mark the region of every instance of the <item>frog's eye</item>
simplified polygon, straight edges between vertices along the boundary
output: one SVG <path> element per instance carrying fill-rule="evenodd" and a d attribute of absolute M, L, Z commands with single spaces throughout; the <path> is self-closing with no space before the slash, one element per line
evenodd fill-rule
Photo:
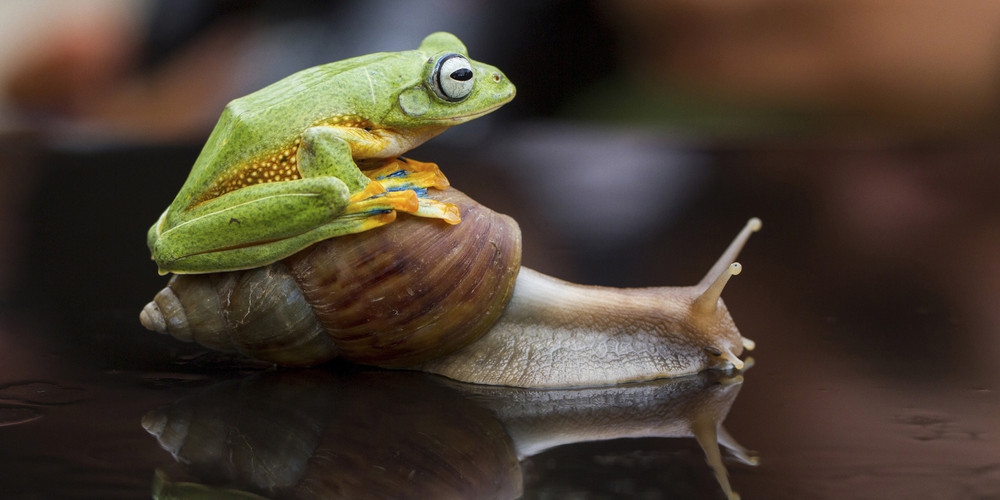
<path fill-rule="evenodd" d="M 432 79 L 437 94 L 444 99 L 450 101 L 459 101 L 465 98 L 471 93 L 474 83 L 474 74 L 470 62 L 463 56 L 456 54 L 449 54 L 440 58 L 436 64 Z"/>

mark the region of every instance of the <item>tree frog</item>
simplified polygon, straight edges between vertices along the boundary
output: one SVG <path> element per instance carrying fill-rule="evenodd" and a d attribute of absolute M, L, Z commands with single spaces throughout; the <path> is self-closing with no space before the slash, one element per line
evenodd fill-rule
<path fill-rule="evenodd" d="M 498 68 L 471 60 L 463 43 L 452 34 L 440 32 L 427 36 L 416 50 L 371 54 L 306 69 L 247 96 L 229 102 L 175 199 L 148 232 L 147 242 L 161 274 L 214 272 L 252 268 L 272 263 L 326 238 L 367 230 L 392 221 L 397 210 L 456 222 L 448 208 L 420 195 L 427 185 L 409 179 L 429 179 L 430 186 L 448 185 L 434 165 L 395 158 L 452 126 L 491 112 L 514 98 L 515 87 Z M 361 169 L 376 166 L 377 175 Z"/>

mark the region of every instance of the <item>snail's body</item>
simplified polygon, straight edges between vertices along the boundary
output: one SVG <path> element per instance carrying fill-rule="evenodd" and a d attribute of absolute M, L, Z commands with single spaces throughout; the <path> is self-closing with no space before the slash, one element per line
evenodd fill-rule
<path fill-rule="evenodd" d="M 709 354 L 698 342 L 698 334 L 687 325 L 689 302 L 700 294 L 695 287 L 621 289 L 577 285 L 553 278 L 528 268 L 522 268 L 516 281 L 513 297 L 505 312 L 487 334 L 471 345 L 451 355 L 435 359 L 421 366 L 425 370 L 468 382 L 525 387 L 597 386 L 624 382 L 686 375 L 728 364 L 728 360 Z M 735 333 L 735 327 L 722 305 L 719 316 Z M 742 352 L 742 346 L 726 345 L 725 350 L 733 353 L 733 359 Z M 724 342 L 728 340 L 705 338 L 704 342 Z"/>
<path fill-rule="evenodd" d="M 732 260 L 760 222 L 752 219 L 701 283 L 692 287 L 621 289 L 575 285 L 520 267 L 521 241 L 516 221 L 480 205 L 456 190 L 428 190 L 428 197 L 458 206 L 464 220 L 455 226 L 417 217 L 402 217 L 390 225 L 363 233 L 329 239 L 270 266 L 228 273 L 176 276 L 141 313 L 144 326 L 220 350 L 232 350 L 281 365 L 310 366 L 338 357 L 361 364 L 423 370 L 474 383 L 531 387 L 593 386 L 692 374 L 711 368 L 742 367 L 738 356 L 753 343 L 741 337 L 719 296 L 726 280 L 740 269 Z"/>

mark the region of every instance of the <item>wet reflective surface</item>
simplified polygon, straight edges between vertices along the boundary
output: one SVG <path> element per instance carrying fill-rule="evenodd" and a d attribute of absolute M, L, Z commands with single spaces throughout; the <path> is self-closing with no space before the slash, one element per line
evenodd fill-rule
<path fill-rule="evenodd" d="M 413 372 L 336 373 L 313 370 L 268 373 L 219 384 L 143 416 L 143 427 L 195 477 L 279 498 L 361 498 L 376 492 L 390 498 L 517 498 L 524 493 L 522 462 L 555 447 L 580 442 L 630 437 L 696 438 L 703 443 L 722 490 L 730 491 L 725 469 L 719 458 L 716 432 L 738 391 L 739 377 L 703 376 L 610 388 L 543 391 L 481 387 L 444 382 L 439 378 Z M 756 461 L 721 429 L 721 443 L 747 464 Z M 165 483 L 162 490 L 183 488 Z M 185 486 L 193 491 L 206 489 Z"/>
<path fill-rule="evenodd" d="M 801 144 L 689 146 L 651 137 L 632 166 L 640 179 L 650 157 L 663 161 L 651 181 L 602 191 L 600 176 L 571 190 L 594 199 L 575 226 L 558 196 L 542 197 L 538 179 L 527 174 L 566 157 L 588 173 L 602 170 L 565 155 L 561 137 L 579 137 L 581 130 L 515 129 L 492 149 L 420 149 L 413 158 L 437 161 L 456 187 L 519 221 L 524 232 L 526 265 L 572 281 L 623 286 L 694 283 L 749 215 L 762 217 L 765 229 L 742 252 L 743 273 L 732 281 L 723 297 L 743 334 L 757 342 L 754 367 L 737 380 L 708 377 L 567 394 L 467 387 L 420 375 L 361 371 L 335 366 L 322 370 L 276 372 L 147 332 L 137 322 L 138 311 L 165 282 L 147 259 L 144 231 L 173 196 L 198 148 L 194 147 L 74 147 L 43 145 L 18 136 L 5 139 L 3 173 L 3 305 L 0 315 L 0 485 L 10 498 L 149 498 L 157 476 L 162 488 L 233 488 L 273 497 L 302 497 L 311 491 L 349 491 L 353 487 L 412 493 L 538 498 L 724 498 L 724 490 L 689 428 L 700 407 L 761 461 L 722 450 L 732 488 L 746 498 L 991 498 L 1000 495 L 1000 400 L 993 361 L 1000 353 L 998 204 L 993 200 L 1000 152 L 981 144 Z M 657 216 L 594 237 L 586 226 L 633 200 Z M 367 472 L 340 476 L 323 469 L 324 463 L 349 463 Z M 660 191 L 684 195 L 655 207 Z M 620 145 L 612 132 L 596 134 Z"/>

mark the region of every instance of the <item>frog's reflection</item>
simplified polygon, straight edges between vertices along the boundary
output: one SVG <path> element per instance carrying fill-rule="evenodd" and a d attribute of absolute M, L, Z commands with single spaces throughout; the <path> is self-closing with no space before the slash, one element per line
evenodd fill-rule
<path fill-rule="evenodd" d="M 696 437 L 724 492 L 734 499 L 719 452 L 720 444 L 745 463 L 756 463 L 751 453 L 735 443 L 720 425 L 740 389 L 741 377 L 709 373 L 678 379 L 596 389 L 532 390 L 459 384 L 421 373 L 376 371 L 342 373 L 308 370 L 258 374 L 245 379 L 220 383 L 143 417 L 143 426 L 202 483 L 225 485 L 219 489 L 193 483 L 173 483 L 158 474 L 154 490 L 158 498 L 191 498 L 220 493 L 233 498 L 258 498 L 252 492 L 271 498 L 362 498 L 376 496 L 390 498 L 517 498 L 523 494 L 520 460 L 561 444 L 626 437 Z"/>

